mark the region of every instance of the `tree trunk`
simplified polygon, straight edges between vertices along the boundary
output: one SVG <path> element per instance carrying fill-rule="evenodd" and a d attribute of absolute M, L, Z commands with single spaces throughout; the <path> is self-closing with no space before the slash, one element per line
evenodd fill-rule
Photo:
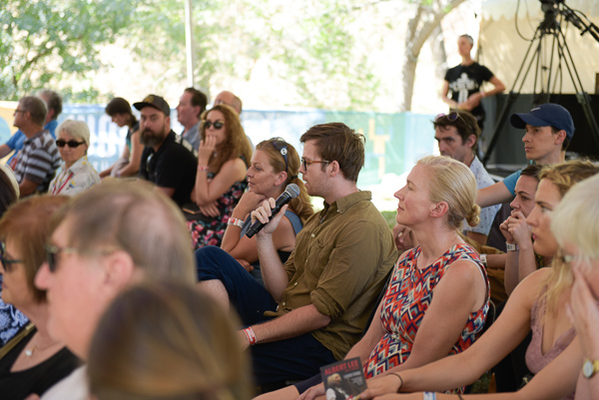
<path fill-rule="evenodd" d="M 410 111 L 411 107 L 416 68 L 419 54 L 424 44 L 439 25 L 444 16 L 460 4 L 466 0 L 433 0 L 431 5 L 418 4 L 415 15 L 408 21 L 405 50 L 405 60 L 402 69 L 402 80 L 403 92 L 399 104 L 399 111 Z"/>

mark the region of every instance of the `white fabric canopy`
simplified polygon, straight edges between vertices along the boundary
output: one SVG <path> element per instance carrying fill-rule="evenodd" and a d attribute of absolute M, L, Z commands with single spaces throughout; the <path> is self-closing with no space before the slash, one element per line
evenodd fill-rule
<path fill-rule="evenodd" d="M 524 39 L 531 39 L 544 16 L 541 10 L 541 2 L 537 0 L 520 0 L 519 17 L 516 24 L 515 16 L 518 0 L 482 0 L 482 17 L 479 44 L 482 51 L 481 63 L 488 67 L 500 80 L 504 82 L 508 90 L 512 88 L 530 42 Z M 596 92 L 596 74 L 599 74 L 599 44 L 588 32 L 580 37 L 580 30 L 571 24 L 564 24 L 562 28 L 576 68 L 580 77 L 584 91 L 592 94 Z M 571 0 L 565 2 L 570 8 L 582 11 L 595 25 L 599 26 L 599 0 Z M 568 71 L 564 69 L 561 82 L 559 79 L 556 89 L 550 89 L 550 93 L 575 93 Z M 514 89 L 522 93 L 539 93 L 533 87 L 535 68 L 532 66 L 521 90 Z M 550 66 L 551 42 L 544 42 L 542 46 L 543 65 Z M 556 62 L 554 57 L 553 70 L 555 71 Z M 523 37 L 518 34 L 516 27 L 517 26 Z"/>
<path fill-rule="evenodd" d="M 485 20 L 498 20 L 502 18 L 509 19 L 513 19 L 518 7 L 518 0 L 482 0 L 482 15 Z M 567 0 L 564 4 L 575 10 L 579 10 L 589 17 L 599 17 L 599 1 L 595 0 Z M 541 4 L 540 0 L 520 0 L 520 5 L 518 11 L 518 18 L 535 17 L 542 17 Z"/>

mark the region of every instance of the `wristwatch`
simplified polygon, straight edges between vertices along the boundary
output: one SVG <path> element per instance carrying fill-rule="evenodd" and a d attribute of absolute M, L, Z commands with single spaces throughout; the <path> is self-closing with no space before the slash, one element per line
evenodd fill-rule
<path fill-rule="evenodd" d="M 519 251 L 519 247 L 518 245 L 514 243 L 510 243 L 506 242 L 506 248 L 508 252 L 512 252 Z"/>
<path fill-rule="evenodd" d="M 599 360 L 594 360 L 586 359 L 586 360 L 583 365 L 582 369 L 582 373 L 585 378 L 589 379 L 594 376 L 598 371 L 599 373 Z"/>

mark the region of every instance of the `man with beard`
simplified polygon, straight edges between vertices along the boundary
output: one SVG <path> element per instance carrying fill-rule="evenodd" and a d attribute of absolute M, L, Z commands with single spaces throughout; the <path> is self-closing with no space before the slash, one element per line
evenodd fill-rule
<path fill-rule="evenodd" d="M 142 154 L 139 172 L 139 178 L 150 181 L 156 185 L 155 189 L 160 190 L 173 199 L 180 207 L 184 204 L 190 202 L 190 195 L 194 187 L 197 164 L 197 159 L 190 144 L 172 131 L 170 127 L 170 106 L 161 96 L 149 95 L 143 101 L 134 103 L 134 107 L 141 112 L 140 129 L 141 133 L 140 140 L 145 147 Z"/>

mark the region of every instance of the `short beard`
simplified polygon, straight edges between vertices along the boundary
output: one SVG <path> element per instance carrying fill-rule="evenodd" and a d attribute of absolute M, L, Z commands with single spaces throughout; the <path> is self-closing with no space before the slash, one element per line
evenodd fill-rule
<path fill-rule="evenodd" d="M 164 139 L 165 135 L 160 136 L 159 134 L 155 132 L 148 128 L 141 132 L 140 137 L 140 143 L 145 146 L 148 147 L 154 147 L 160 144 Z"/>

